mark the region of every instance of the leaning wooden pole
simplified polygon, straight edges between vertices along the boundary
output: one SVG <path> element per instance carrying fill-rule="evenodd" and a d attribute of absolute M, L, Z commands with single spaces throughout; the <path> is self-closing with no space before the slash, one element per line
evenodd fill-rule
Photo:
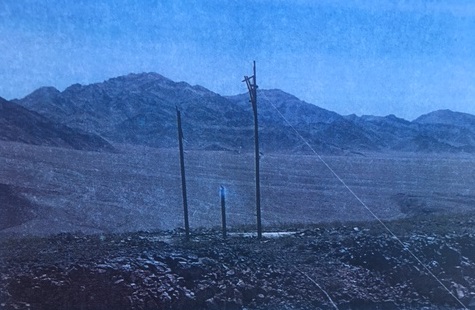
<path fill-rule="evenodd" d="M 184 161 L 183 138 L 183 134 L 181 120 L 181 113 L 177 106 L 176 111 L 177 111 L 178 139 L 179 143 L 180 163 L 181 172 L 182 190 L 183 201 L 184 215 L 184 220 L 185 228 L 186 240 L 189 240 L 189 234 L 190 236 L 189 227 L 188 211 L 187 196 L 186 183 L 185 168 Z"/>
<path fill-rule="evenodd" d="M 256 66 L 254 60 L 253 65 L 253 76 L 250 77 L 246 76 L 243 78 L 247 85 L 250 97 L 250 101 L 252 105 L 254 116 L 254 126 L 255 148 L 255 171 L 256 191 L 256 204 L 257 226 L 257 232 L 258 238 L 262 238 L 261 210 L 260 184 L 260 155 L 259 146 L 258 123 L 257 98 L 257 88 L 258 88 L 256 80 Z"/>

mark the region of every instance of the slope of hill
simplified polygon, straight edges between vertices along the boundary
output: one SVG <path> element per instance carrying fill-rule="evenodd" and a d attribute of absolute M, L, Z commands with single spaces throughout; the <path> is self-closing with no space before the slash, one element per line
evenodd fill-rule
<path fill-rule="evenodd" d="M 383 150 L 400 150 L 399 145 L 411 144 L 407 142 L 417 134 L 417 130 L 413 127 L 411 123 L 403 119 L 398 118 L 392 114 L 384 117 L 364 115 L 360 117 L 353 115 L 344 117 L 348 120 L 365 129 L 369 134 L 370 138 L 374 144 L 378 146 Z M 409 148 L 406 150 L 410 150 L 413 148 Z"/>
<path fill-rule="evenodd" d="M 294 96 L 279 90 L 258 90 L 258 110 L 261 130 L 263 137 L 263 147 L 270 150 L 291 149 L 293 144 L 295 150 L 309 150 L 290 127 L 294 127 L 317 150 L 321 152 L 340 152 L 346 149 L 354 150 L 371 149 L 377 148 L 368 137 L 368 133 L 360 127 L 351 122 L 346 120 L 338 114 L 300 100 Z M 251 105 L 247 94 L 226 97 L 247 111 L 247 114 L 252 115 Z"/>
<path fill-rule="evenodd" d="M 276 113 L 276 109 L 292 124 L 306 125 L 327 124 L 332 123 L 333 121 L 342 119 L 342 116 L 336 113 L 319 107 L 301 100 L 294 96 L 278 89 L 271 90 L 258 90 L 258 104 L 261 124 L 286 124 L 281 116 Z M 247 93 L 225 97 L 244 108 L 248 113 L 252 113 L 251 105 L 249 102 L 249 97 Z"/>
<path fill-rule="evenodd" d="M 7 141 L 21 142 L 30 144 L 73 148 L 81 150 L 113 150 L 113 147 L 106 141 L 98 136 L 72 129 L 66 126 L 51 121 L 45 117 L 35 112 L 33 112 L 19 105 L 0 98 L 0 140 Z"/>

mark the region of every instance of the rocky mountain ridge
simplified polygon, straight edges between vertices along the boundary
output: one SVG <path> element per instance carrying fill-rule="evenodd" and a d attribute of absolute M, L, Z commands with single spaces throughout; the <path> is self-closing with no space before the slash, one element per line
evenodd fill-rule
<path fill-rule="evenodd" d="M 253 132 L 252 113 L 247 94 L 224 97 L 200 86 L 193 86 L 184 82 L 175 82 L 156 73 L 128 74 L 104 82 L 87 85 L 74 84 L 62 92 L 50 87 L 41 88 L 16 102 L 53 120 L 73 128 L 99 135 L 112 142 L 161 147 L 176 147 L 176 108 L 182 110 L 185 136 L 188 148 L 218 150 L 251 150 L 253 146 Z M 319 152 L 334 153 L 370 151 L 450 152 L 475 152 L 475 116 L 446 110 L 429 113 L 411 122 L 391 115 L 385 117 L 373 116 L 343 116 L 303 101 L 280 90 L 259 90 L 258 97 L 261 143 L 263 150 L 267 152 L 309 152 L 308 148 L 294 132 L 293 127 Z"/>

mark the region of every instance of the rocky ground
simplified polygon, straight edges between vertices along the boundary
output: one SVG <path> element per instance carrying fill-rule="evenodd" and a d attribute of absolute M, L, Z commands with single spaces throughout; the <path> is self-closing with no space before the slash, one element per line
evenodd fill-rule
<path fill-rule="evenodd" d="M 402 241 L 405 247 L 378 223 L 338 223 L 301 228 L 285 227 L 293 233 L 277 238 L 266 237 L 262 239 L 231 235 L 225 241 L 217 230 L 194 231 L 190 241 L 185 241 L 182 232 L 141 232 L 105 235 L 62 234 L 57 236 L 24 238 L 2 237 L 0 244 L 0 309 L 255 309 L 463 309 L 462 303 L 469 309 L 475 309 L 475 231 L 472 214 L 454 215 L 446 214 L 415 218 L 385 223 Z M 410 253 L 415 254 L 440 281 L 432 277 Z"/>

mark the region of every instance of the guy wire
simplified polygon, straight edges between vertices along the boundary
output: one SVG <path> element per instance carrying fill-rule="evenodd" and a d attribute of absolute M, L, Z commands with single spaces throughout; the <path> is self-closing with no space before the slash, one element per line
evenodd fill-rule
<path fill-rule="evenodd" d="M 362 200 L 331 167 L 322 157 L 311 145 L 300 133 L 287 119 L 279 110 L 274 104 L 266 95 L 262 90 L 259 94 L 264 95 L 266 101 L 272 105 L 272 106 L 282 118 L 298 136 L 309 148 L 336 178 L 355 198 L 384 228 L 392 237 L 400 243 L 404 250 L 408 252 L 426 271 L 426 272 L 436 280 L 464 309 L 469 310 L 454 293 L 450 291 L 448 287 L 442 283 L 442 282 L 422 261 L 414 252 L 410 250 L 404 242 L 376 215 Z"/>

